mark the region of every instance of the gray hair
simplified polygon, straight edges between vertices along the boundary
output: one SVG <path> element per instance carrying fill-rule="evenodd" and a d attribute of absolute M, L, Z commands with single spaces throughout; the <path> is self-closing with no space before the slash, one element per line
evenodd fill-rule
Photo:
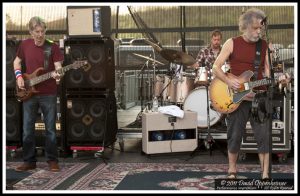
<path fill-rule="evenodd" d="M 253 19 L 255 18 L 257 19 L 261 19 L 261 20 L 265 18 L 266 16 L 266 15 L 262 10 L 255 8 L 251 8 L 249 9 L 239 17 L 239 29 L 242 33 L 243 32 L 246 30 L 247 26 L 253 23 Z"/>
<path fill-rule="evenodd" d="M 35 16 L 31 18 L 28 25 L 29 29 L 29 31 L 33 31 L 34 30 L 36 26 L 40 26 L 44 28 L 45 29 L 47 28 L 46 25 L 45 21 L 40 17 L 39 16 Z"/>

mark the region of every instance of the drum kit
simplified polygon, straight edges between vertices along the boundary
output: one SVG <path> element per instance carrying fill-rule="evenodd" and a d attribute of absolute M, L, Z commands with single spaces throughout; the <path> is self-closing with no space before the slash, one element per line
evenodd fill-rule
<path fill-rule="evenodd" d="M 174 104 L 179 106 L 183 109 L 197 112 L 198 128 L 209 128 L 214 125 L 222 119 L 222 114 L 212 109 L 208 93 L 211 78 L 211 71 L 206 67 L 200 67 L 194 70 L 191 66 L 197 61 L 193 57 L 184 52 L 168 49 L 163 49 L 152 42 L 147 41 L 163 58 L 170 62 L 170 70 L 165 74 L 156 74 L 155 67 L 165 65 L 162 63 L 149 57 L 133 53 L 137 56 L 153 62 L 153 96 L 158 98 L 161 106 Z"/>

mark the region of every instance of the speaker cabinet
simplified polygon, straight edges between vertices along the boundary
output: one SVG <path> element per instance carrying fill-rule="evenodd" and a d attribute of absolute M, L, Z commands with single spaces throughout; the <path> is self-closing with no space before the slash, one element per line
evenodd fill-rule
<path fill-rule="evenodd" d="M 197 129 L 197 113 L 190 111 L 185 111 L 184 118 L 178 118 L 167 115 L 160 113 L 144 113 L 142 116 L 142 150 L 147 154 L 166 153 L 177 152 L 194 151 L 197 147 L 198 136 Z M 179 136 L 183 132 L 184 137 Z M 174 123 L 174 126 L 171 124 Z"/>
<path fill-rule="evenodd" d="M 75 36 L 99 36 L 110 37 L 111 35 L 111 10 L 109 6 L 86 7 L 72 6 L 68 6 L 67 9 L 67 16 L 68 34 L 70 37 Z"/>
<path fill-rule="evenodd" d="M 99 94 L 74 95 L 71 94 L 66 96 L 65 103 L 60 103 L 64 107 L 62 115 L 62 128 L 65 132 L 66 142 L 68 146 L 75 145 L 100 145 L 104 144 L 106 146 L 111 144 L 116 141 L 117 126 L 117 122 L 116 101 L 113 93 L 109 94 L 105 93 Z"/>
<path fill-rule="evenodd" d="M 6 88 L 15 88 L 16 81 L 15 76 L 13 65 L 13 62 L 15 58 L 16 54 L 17 46 L 17 42 L 14 40 L 6 40 Z"/>
<path fill-rule="evenodd" d="M 83 68 L 71 70 L 67 72 L 64 78 L 64 88 L 68 91 L 78 90 L 83 91 L 102 91 L 105 89 L 109 89 L 113 91 L 115 88 L 115 78 L 114 55 L 114 42 L 112 39 L 90 38 L 70 38 L 65 41 L 65 60 L 66 64 L 71 64 L 76 60 L 80 60 L 84 59 L 88 61 L 88 65 Z"/>
<path fill-rule="evenodd" d="M 7 92 L 6 101 L 6 138 L 7 146 L 13 146 L 17 145 L 17 146 L 21 145 L 22 137 L 22 104 L 16 100 L 16 99 L 12 92 Z"/>

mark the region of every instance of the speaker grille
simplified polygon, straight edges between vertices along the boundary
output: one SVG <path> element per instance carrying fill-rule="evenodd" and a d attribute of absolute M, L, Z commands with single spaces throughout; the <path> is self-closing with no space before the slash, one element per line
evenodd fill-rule
<path fill-rule="evenodd" d="M 114 54 L 114 44 L 113 40 L 109 39 L 93 38 L 71 38 L 65 41 L 65 60 L 66 64 L 70 64 L 77 60 L 81 60 L 84 59 L 88 61 L 88 65 L 83 68 L 69 71 L 64 78 L 64 86 L 67 91 L 102 91 L 106 89 L 115 90 L 115 79 Z"/>
<path fill-rule="evenodd" d="M 15 97 L 10 93 L 12 92 L 7 92 L 6 107 L 6 138 L 7 144 L 8 146 L 13 145 L 20 145 L 21 143 L 21 139 L 22 133 L 21 135 L 22 125 L 22 110 L 21 103 L 17 101 Z"/>
<path fill-rule="evenodd" d="M 6 40 L 6 88 L 15 88 L 15 85 L 16 83 L 13 65 L 13 62 L 16 56 L 17 45 L 17 41 L 13 40 Z"/>
<path fill-rule="evenodd" d="M 117 122 L 116 101 L 113 93 L 99 93 L 97 94 L 69 94 L 67 95 L 64 103 L 61 103 L 64 108 L 63 121 L 64 123 L 62 128 L 66 131 L 66 139 L 67 145 L 90 145 L 94 144 L 99 145 L 109 145 L 116 140 L 117 126 Z"/>

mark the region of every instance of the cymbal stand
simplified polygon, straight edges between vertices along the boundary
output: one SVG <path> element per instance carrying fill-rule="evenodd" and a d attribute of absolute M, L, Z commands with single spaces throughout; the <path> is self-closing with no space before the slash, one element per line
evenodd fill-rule
<path fill-rule="evenodd" d="M 206 89 L 207 101 L 207 136 L 206 141 L 208 145 L 210 153 L 210 156 L 212 156 L 212 145 L 215 144 L 220 151 L 226 156 L 228 155 L 223 151 L 222 152 L 221 148 L 216 142 L 211 134 L 210 121 L 210 106 L 209 99 L 210 101 L 209 94 L 209 86 L 211 82 L 211 69 L 209 63 L 208 65 L 208 83 L 209 84 L 205 85 Z"/>
<path fill-rule="evenodd" d="M 176 78 L 177 73 L 181 71 L 182 67 L 181 63 L 179 68 L 176 68 L 176 69 L 174 72 L 172 68 L 171 70 L 171 75 L 170 80 L 167 85 L 163 88 L 159 95 L 159 98 L 161 98 L 161 105 L 163 105 L 163 97 L 162 95 L 163 93 L 166 89 L 171 83 L 173 79 L 177 79 Z M 182 74 L 180 77 L 180 80 L 182 80 Z"/>
<path fill-rule="evenodd" d="M 147 88 L 147 95 L 146 97 L 149 102 L 150 98 L 152 101 L 153 97 L 151 95 L 151 84 L 152 84 L 150 75 L 149 66 L 149 60 L 145 63 L 147 63 L 147 85 L 148 83 Z M 151 55 L 150 53 L 150 57 L 151 59 Z"/>
<path fill-rule="evenodd" d="M 222 152 L 221 148 L 216 142 L 211 134 L 210 119 L 210 113 L 209 92 L 209 86 L 211 82 L 211 79 L 210 66 L 208 66 L 209 71 L 208 78 L 208 83 L 205 85 L 204 85 L 206 89 L 207 103 L 207 136 L 204 142 L 193 151 L 190 156 L 192 156 L 193 157 L 195 153 L 199 150 L 202 145 L 203 145 L 207 148 L 209 148 L 210 154 L 211 157 L 212 155 L 212 145 L 215 144 L 220 151 L 227 157 L 227 155 L 223 150 Z M 207 143 L 208 147 L 206 145 Z M 189 160 L 188 158 L 187 160 Z"/>
<path fill-rule="evenodd" d="M 141 120 L 141 117 L 144 109 L 143 105 L 144 105 L 144 98 L 143 91 L 144 75 L 143 73 L 145 69 L 145 67 L 148 67 L 149 60 L 147 60 L 144 64 L 140 71 L 139 75 L 138 73 L 138 78 L 139 78 L 141 74 L 140 90 L 141 106 L 141 110 L 138 114 L 136 118 L 136 121 Z M 145 106 L 146 108 L 147 106 L 147 105 Z"/>

